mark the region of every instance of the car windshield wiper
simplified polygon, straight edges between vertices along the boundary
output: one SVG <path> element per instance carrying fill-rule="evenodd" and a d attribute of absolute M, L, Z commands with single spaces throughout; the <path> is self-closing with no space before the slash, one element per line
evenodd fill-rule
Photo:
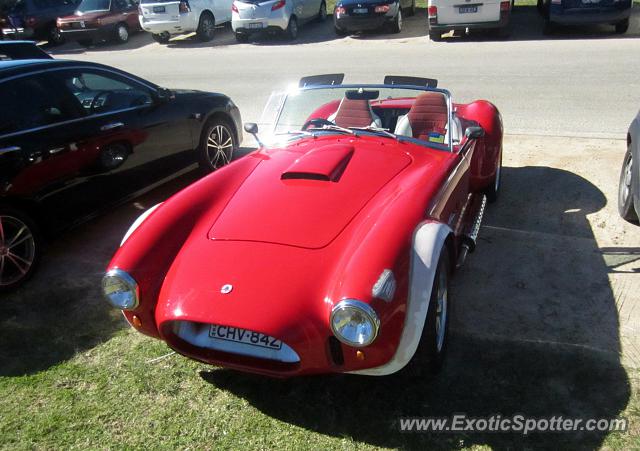
<path fill-rule="evenodd" d="M 324 125 L 319 129 L 321 130 L 325 130 L 340 131 L 345 133 L 352 134 L 357 136 L 356 132 L 350 128 L 346 128 L 335 125 Z"/>
<path fill-rule="evenodd" d="M 360 130 L 375 133 L 381 134 L 396 140 L 401 141 L 401 137 L 388 131 L 387 129 L 380 128 L 378 127 L 369 126 L 365 127 L 349 127 L 350 129 L 355 130 Z"/>

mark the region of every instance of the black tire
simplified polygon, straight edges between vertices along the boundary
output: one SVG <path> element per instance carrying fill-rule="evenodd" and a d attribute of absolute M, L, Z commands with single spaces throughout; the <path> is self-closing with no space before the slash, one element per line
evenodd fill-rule
<path fill-rule="evenodd" d="M 156 34 L 152 34 L 152 38 L 157 42 L 161 44 L 166 44 L 169 42 L 170 38 L 170 34 L 166 32 L 162 32 L 164 33 Z"/>
<path fill-rule="evenodd" d="M 26 213 L 12 208 L 0 207 L 0 222 L 2 226 L 2 236 L 0 236 L 0 286 L 0 292 L 6 292 L 14 289 L 26 282 L 33 274 L 41 258 L 43 249 L 43 241 L 38 226 Z M 29 264 L 24 263 L 29 260 Z"/>
<path fill-rule="evenodd" d="M 52 24 L 47 31 L 47 40 L 49 45 L 53 46 L 57 46 L 63 44 L 65 40 L 63 36 L 55 24 Z"/>
<path fill-rule="evenodd" d="M 434 31 L 430 30 L 429 32 L 429 36 L 430 40 L 437 42 L 441 41 L 442 39 L 442 33 L 438 31 Z"/>
<path fill-rule="evenodd" d="M 621 217 L 627 221 L 637 223 L 639 219 L 634 204 L 634 193 L 637 188 L 637 184 L 639 181 L 633 175 L 638 172 L 636 166 L 637 162 L 633 158 L 631 146 L 629 146 L 624 158 L 619 180 L 618 199 L 618 210 Z"/>
<path fill-rule="evenodd" d="M 235 38 L 237 42 L 241 43 L 245 43 L 249 41 L 249 34 L 245 33 L 243 33 L 235 32 Z"/>
<path fill-rule="evenodd" d="M 615 32 L 618 34 L 623 34 L 627 32 L 629 27 L 629 20 L 628 18 L 620 22 L 615 25 Z"/>
<path fill-rule="evenodd" d="M 206 122 L 202 133 L 198 153 L 200 167 L 207 172 L 212 172 L 229 163 L 232 159 L 234 154 L 238 148 L 238 143 L 235 130 L 228 119 L 217 117 Z M 227 138 L 231 138 L 230 147 L 226 147 Z M 222 138 L 218 137 L 223 129 Z M 215 132 L 217 136 L 213 136 Z"/>
<path fill-rule="evenodd" d="M 85 47 L 89 47 L 93 45 L 93 40 L 91 39 L 81 39 L 83 40 L 78 40 L 78 42 L 81 46 Z"/>
<path fill-rule="evenodd" d="M 491 185 L 484 190 L 484 194 L 485 194 L 489 203 L 493 203 L 497 200 L 501 186 L 502 182 L 501 171 L 502 173 L 502 153 L 501 153 L 497 168 L 496 177 L 492 180 Z"/>
<path fill-rule="evenodd" d="M 416 9 L 415 0 L 412 0 L 411 6 L 407 9 L 407 16 L 413 16 L 415 15 Z"/>
<path fill-rule="evenodd" d="M 318 19 L 317 17 L 318 22 L 322 22 L 321 23 L 325 21 L 327 17 L 327 13 L 326 4 L 324 0 L 321 2 L 320 9 L 318 15 Z"/>
<path fill-rule="evenodd" d="M 127 25 L 123 23 L 120 23 L 116 25 L 115 30 L 115 34 L 114 39 L 116 43 L 123 44 L 129 41 L 129 29 Z"/>
<path fill-rule="evenodd" d="M 403 21 L 402 20 L 402 9 L 400 8 L 399 7 L 398 12 L 393 21 L 391 25 L 391 29 L 392 33 L 400 33 L 402 30 Z"/>
<path fill-rule="evenodd" d="M 431 375 L 438 373 L 442 368 L 448 347 L 449 327 L 449 319 L 451 315 L 451 302 L 449 296 L 449 285 L 450 265 L 449 254 L 446 244 L 441 250 L 433 285 L 429 301 L 428 311 L 419 345 L 415 355 L 409 366 L 416 372 L 422 372 L 425 367 Z M 440 344 L 438 326 L 444 319 L 444 330 Z M 444 289 L 444 302 L 440 302 L 438 295 L 442 293 Z"/>
<path fill-rule="evenodd" d="M 198 40 L 202 42 L 208 42 L 212 40 L 214 36 L 215 30 L 215 22 L 214 18 L 212 14 L 208 12 L 203 12 L 200 18 L 198 27 L 196 33 Z"/>
<path fill-rule="evenodd" d="M 347 35 L 347 31 L 336 26 L 334 26 L 334 31 L 337 36 L 345 36 Z"/>
<path fill-rule="evenodd" d="M 294 40 L 297 38 L 298 34 L 298 24 L 297 19 L 295 16 L 291 16 L 289 20 L 288 25 L 284 33 L 285 33 L 285 37 L 289 40 Z"/>

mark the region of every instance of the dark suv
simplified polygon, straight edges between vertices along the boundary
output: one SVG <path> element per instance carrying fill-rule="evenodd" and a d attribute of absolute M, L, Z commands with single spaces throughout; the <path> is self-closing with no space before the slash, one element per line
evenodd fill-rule
<path fill-rule="evenodd" d="M 46 40 L 53 44 L 59 44 L 62 40 L 56 25 L 56 20 L 58 17 L 70 15 L 76 10 L 79 0 L 17 0 L 13 6 L 6 11 L 0 19 L 0 25 L 3 37 L 7 37 L 17 39 L 21 38 L 38 39 Z"/>

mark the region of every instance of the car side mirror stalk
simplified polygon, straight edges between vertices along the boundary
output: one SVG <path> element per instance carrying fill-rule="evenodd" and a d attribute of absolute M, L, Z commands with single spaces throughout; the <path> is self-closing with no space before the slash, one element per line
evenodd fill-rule
<path fill-rule="evenodd" d="M 158 101 L 164 103 L 169 101 L 175 98 L 175 95 L 170 89 L 161 87 L 160 89 L 159 87 L 156 93 L 156 97 Z"/>
<path fill-rule="evenodd" d="M 258 124 L 249 122 L 244 124 L 244 129 L 245 131 L 253 136 L 260 147 L 264 147 L 263 143 L 260 140 L 258 136 Z"/>

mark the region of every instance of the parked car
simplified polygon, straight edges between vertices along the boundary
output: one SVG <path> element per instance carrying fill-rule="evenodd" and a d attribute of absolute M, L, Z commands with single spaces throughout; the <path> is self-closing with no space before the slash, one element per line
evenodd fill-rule
<path fill-rule="evenodd" d="M 74 14 L 58 18 L 57 25 L 59 31 L 65 39 L 78 41 L 81 45 L 89 46 L 95 41 L 112 40 L 119 43 L 128 42 L 130 34 L 141 30 L 138 18 L 138 3 L 134 0 L 82 0 Z"/>
<path fill-rule="evenodd" d="M 557 26 L 576 25 L 610 24 L 614 26 L 616 33 L 622 34 L 628 31 L 633 0 L 537 0 L 538 9 L 545 19 L 544 32 L 548 34 L 553 32 Z"/>
<path fill-rule="evenodd" d="M 289 39 L 296 39 L 299 26 L 313 20 L 325 21 L 327 15 L 326 4 L 325 0 L 234 0 L 232 7 L 232 26 L 236 39 L 240 42 L 247 42 L 251 34 L 259 31 L 270 30 L 285 33 Z"/>
<path fill-rule="evenodd" d="M 17 39 L 30 39 L 45 40 L 54 45 L 62 43 L 62 38 L 59 33 L 56 24 L 57 17 L 69 15 L 74 12 L 78 4 L 78 0 L 18 0 L 9 10 L 7 14 L 2 18 L 2 34 L 4 37 Z"/>
<path fill-rule="evenodd" d="M 513 0 L 492 0 L 480 2 L 470 2 L 462 3 L 457 0 L 428 0 L 428 27 L 430 40 L 441 41 L 442 34 L 449 31 L 484 30 L 494 30 L 501 37 L 507 37 L 510 32 L 510 19 L 513 6 Z"/>
<path fill-rule="evenodd" d="M 624 157 L 619 183 L 618 207 L 621 217 L 626 220 L 631 222 L 638 223 L 640 216 L 640 112 L 630 125 L 627 136 L 627 150 Z"/>
<path fill-rule="evenodd" d="M 231 21 L 231 10 L 232 0 L 183 0 L 177 1 L 141 0 L 140 9 L 140 24 L 144 30 L 152 33 L 153 39 L 160 43 L 167 43 L 172 35 L 182 34 L 195 32 L 199 40 L 205 42 L 210 41 L 214 37 L 215 26 Z"/>
<path fill-rule="evenodd" d="M 450 307 L 449 276 L 474 247 L 487 199 L 496 200 L 500 186 L 503 129 L 499 110 L 486 100 L 454 105 L 448 91 L 435 88 L 434 80 L 388 76 L 381 85 L 341 85 L 342 74 L 303 80 L 301 88 L 271 97 L 263 116 L 266 126 L 260 133 L 261 148 L 210 175 L 149 210 L 132 225 L 108 267 L 102 286 L 105 299 L 120 310 L 137 331 L 163 340 L 178 353 L 203 362 L 273 376 L 339 372 L 374 375 L 392 374 L 405 366 L 414 355 L 423 336 L 418 358 L 426 357 L 433 372 L 440 367 L 446 349 Z M 245 131 L 258 135 L 258 125 L 245 123 Z"/>
<path fill-rule="evenodd" d="M 51 59 L 52 57 L 38 46 L 32 41 L 0 41 L 0 61 L 32 59 Z"/>
<path fill-rule="evenodd" d="M 189 170 L 198 162 L 205 169 L 214 170 L 228 162 L 242 137 L 239 111 L 230 99 L 222 94 L 180 90 L 172 91 L 117 69 L 96 63 L 52 60 L 0 61 L 0 291 L 15 288 L 32 274 L 42 253 L 43 240 L 54 237 L 60 231 Z"/>
<path fill-rule="evenodd" d="M 348 33 L 381 29 L 386 26 L 390 27 L 391 31 L 398 34 L 402 29 L 402 25 L 403 15 L 411 15 L 415 14 L 415 0 L 338 0 L 335 6 L 333 15 L 334 19 L 334 29 L 337 35 L 344 35 Z"/>

